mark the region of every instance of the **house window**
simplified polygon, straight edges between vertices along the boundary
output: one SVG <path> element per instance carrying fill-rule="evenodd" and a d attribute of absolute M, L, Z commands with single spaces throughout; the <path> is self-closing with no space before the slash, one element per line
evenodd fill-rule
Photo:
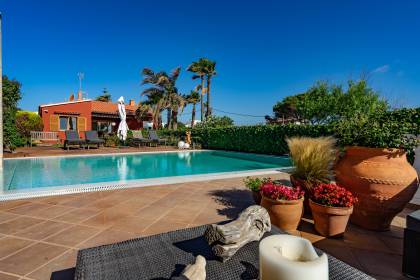
<path fill-rule="evenodd" d="M 107 134 L 112 132 L 112 122 L 102 121 L 96 121 L 92 122 L 92 129 L 98 131 L 98 134 L 101 135 Z"/>
<path fill-rule="evenodd" d="M 59 117 L 60 123 L 59 121 L 60 126 L 60 130 L 64 131 L 67 130 L 77 130 L 77 117 L 61 116 Z"/>

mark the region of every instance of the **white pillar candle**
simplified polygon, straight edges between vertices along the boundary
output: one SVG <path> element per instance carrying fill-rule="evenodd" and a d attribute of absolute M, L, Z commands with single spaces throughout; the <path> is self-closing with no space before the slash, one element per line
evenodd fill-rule
<path fill-rule="evenodd" d="M 328 259 L 326 254 L 318 255 L 309 240 L 303 238 L 285 234 L 273 235 L 263 239 L 260 243 L 259 248 L 260 280 L 329 280 L 328 267 Z"/>

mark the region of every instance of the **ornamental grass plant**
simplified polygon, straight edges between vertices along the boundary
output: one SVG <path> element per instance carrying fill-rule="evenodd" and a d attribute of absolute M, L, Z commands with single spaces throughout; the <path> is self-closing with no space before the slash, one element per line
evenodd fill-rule
<path fill-rule="evenodd" d="M 306 137 L 294 137 L 286 140 L 290 151 L 290 156 L 295 168 L 292 173 L 293 177 L 302 180 L 306 182 L 305 187 L 315 185 L 321 183 L 326 183 L 330 181 L 332 177 L 332 169 L 336 156 L 336 150 L 335 146 L 336 142 L 333 137 L 320 137 L 316 138 Z"/>

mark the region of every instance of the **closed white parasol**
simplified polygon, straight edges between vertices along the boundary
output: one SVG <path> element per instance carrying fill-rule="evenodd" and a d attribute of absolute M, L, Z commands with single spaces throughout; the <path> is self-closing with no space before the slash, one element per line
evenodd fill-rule
<path fill-rule="evenodd" d="M 118 137 L 121 139 L 119 140 L 125 141 L 127 137 L 128 125 L 127 127 L 126 118 L 126 113 L 124 101 L 124 98 L 121 96 L 118 100 L 118 113 L 119 111 L 120 122 L 118 128 Z"/>

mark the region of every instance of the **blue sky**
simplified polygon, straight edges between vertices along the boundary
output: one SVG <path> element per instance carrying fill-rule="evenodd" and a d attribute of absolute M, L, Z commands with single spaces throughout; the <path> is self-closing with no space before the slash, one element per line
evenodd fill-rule
<path fill-rule="evenodd" d="M 62 101 L 78 89 L 77 72 L 85 72 L 84 89 L 90 97 L 96 97 L 106 86 L 115 100 L 122 95 L 128 99 L 133 98 L 138 102 L 142 89 L 140 72 L 143 67 L 168 71 L 179 65 L 184 69 L 193 61 L 201 57 L 207 57 L 217 61 L 218 75 L 212 80 L 213 107 L 218 110 L 262 116 L 270 113 L 274 103 L 286 96 L 302 92 L 319 79 L 339 83 L 369 73 L 371 85 L 395 106 L 420 106 L 420 1 L 411 0 L 401 1 L 229 1 L 140 1 L 116 0 L 62 1 L 0 0 L 0 10 L 3 15 L 3 73 L 23 83 L 23 97 L 19 107 L 36 111 L 39 104 Z M 190 73 L 183 71 L 178 86 L 181 92 L 188 93 L 195 85 Z M 238 124 L 262 123 L 263 118 L 232 116 Z M 192 109 L 186 108 L 184 112 L 189 113 Z"/>

